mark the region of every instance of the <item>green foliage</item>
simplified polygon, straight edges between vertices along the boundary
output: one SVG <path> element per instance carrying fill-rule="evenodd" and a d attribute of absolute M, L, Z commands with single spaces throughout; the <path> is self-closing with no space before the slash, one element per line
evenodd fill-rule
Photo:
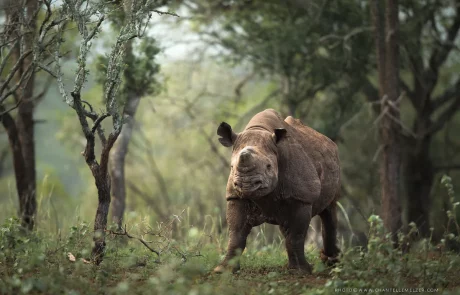
<path fill-rule="evenodd" d="M 428 238 L 412 244 L 410 251 L 401 251 L 406 243 L 413 243 L 411 238 L 417 231 L 413 223 L 408 233 L 399 235 L 399 247 L 395 249 L 390 235 L 385 232 L 381 218 L 375 214 L 369 217 L 368 245 L 364 247 L 345 248 L 338 265 L 329 269 L 319 260 L 319 250 L 312 246 L 307 247 L 306 254 L 308 260 L 314 267 L 314 275 L 302 275 L 286 269 L 287 257 L 282 239 L 276 239 L 272 242 L 268 242 L 264 228 L 250 237 L 247 248 L 240 258 L 242 268 L 237 274 L 226 273 L 219 275 L 210 273 L 224 255 L 227 232 L 220 233 L 212 221 L 202 227 L 195 227 L 190 211 L 186 210 L 184 214 L 172 219 L 178 222 L 171 235 L 161 230 L 166 224 L 161 222 L 157 227 L 152 227 L 146 218 L 138 215 L 127 216 L 128 229 L 132 236 L 143 236 L 154 249 L 162 249 L 160 257 L 151 252 L 137 240 L 121 235 L 108 235 L 105 260 L 99 267 L 84 262 L 90 256 L 92 232 L 90 224 L 83 222 L 77 222 L 65 231 L 56 233 L 42 232 L 26 233 L 22 231 L 19 219 L 8 218 L 0 228 L 0 294 L 52 294 L 56 293 L 77 294 L 124 294 L 128 292 L 135 294 L 151 294 L 153 289 L 160 294 L 333 294 L 340 290 L 352 293 L 367 289 L 377 294 L 385 294 L 389 288 L 395 290 L 421 290 L 454 291 L 460 284 L 457 274 L 460 270 L 460 257 L 455 253 L 449 251 L 449 241 L 458 241 L 458 235 L 448 231 L 437 245 Z M 451 199 L 452 210 L 447 211 L 452 224 L 458 224 L 454 213 L 458 206 L 450 177 L 444 176 L 441 181 Z M 164 233 L 166 243 L 161 242 L 163 238 L 159 233 Z"/>
<path fill-rule="evenodd" d="M 381 290 L 373 293 L 386 293 L 385 288 L 403 289 L 424 287 L 441 290 L 452 284 L 458 284 L 457 280 L 452 281 L 453 275 L 452 271 L 460 268 L 460 258 L 455 254 L 442 250 L 445 246 L 445 239 L 438 245 L 434 246 L 430 240 L 425 239 L 412 247 L 410 253 L 406 253 L 399 248 L 394 248 L 390 235 L 385 233 L 382 220 L 377 216 L 373 215 L 369 219 L 370 228 L 368 248 L 353 248 L 348 250 L 343 254 L 340 264 L 332 270 L 333 278 L 325 285 L 327 294 L 332 294 L 337 289 L 347 289 L 351 290 L 355 288 Z M 403 242 L 405 237 L 401 234 L 399 242 Z M 417 230 L 413 228 L 409 235 Z"/>
<path fill-rule="evenodd" d="M 124 79 L 118 94 L 122 99 L 123 103 L 129 93 L 136 93 L 141 96 L 157 95 L 161 89 L 156 76 L 160 70 L 160 66 L 156 61 L 156 57 L 160 51 L 160 50 L 154 38 L 149 37 L 145 37 L 138 42 L 130 44 L 130 51 L 126 54 L 125 61 L 126 66 L 124 70 Z M 108 60 L 108 56 L 99 55 L 95 61 L 96 67 L 96 82 L 102 85 L 105 81 L 106 71 L 105 65 L 107 65 Z"/>
<path fill-rule="evenodd" d="M 211 44 L 217 44 L 223 48 L 222 55 L 233 63 L 249 62 L 258 72 L 267 73 L 278 81 L 283 94 L 284 103 L 290 114 L 306 119 L 311 111 L 311 102 L 318 93 L 326 90 L 326 96 L 332 101 L 331 105 L 340 106 L 352 106 L 353 93 L 345 91 L 352 89 L 355 93 L 366 78 L 371 46 L 371 35 L 367 34 L 369 22 L 366 6 L 357 1 L 319 1 L 310 3 L 299 1 L 257 1 L 235 2 L 219 1 L 213 2 L 197 0 L 191 1 L 194 5 L 192 11 L 202 23 L 195 27 Z M 337 100 L 328 97 L 338 93 Z"/>
<path fill-rule="evenodd" d="M 212 274 L 211 270 L 221 259 L 224 250 L 220 245 L 227 236 L 208 232 L 205 228 L 199 229 L 192 227 L 185 221 L 176 229 L 184 235 L 171 241 L 170 251 L 163 252 L 160 260 L 139 242 L 124 236 L 109 236 L 104 262 L 99 267 L 84 262 L 89 255 L 92 232 L 88 223 L 80 222 L 70 227 L 67 234 L 23 233 L 18 219 L 8 218 L 0 228 L 0 294 L 53 294 L 57 293 L 74 294 L 152 294 L 153 290 L 160 294 L 335 294 L 338 290 L 357 290 L 372 289 L 375 294 L 385 293 L 386 287 L 398 290 L 421 288 L 433 290 L 455 290 L 459 283 L 457 274 L 460 269 L 460 258 L 456 254 L 443 250 L 444 241 L 435 247 L 427 240 L 413 247 L 409 254 L 394 248 L 388 235 L 384 233 L 382 220 L 374 215 L 369 218 L 370 231 L 368 248 L 346 249 L 338 266 L 330 269 L 320 262 L 318 249 L 310 248 L 306 251 L 307 259 L 315 266 L 313 275 L 303 275 L 286 269 L 287 258 L 282 240 L 267 244 L 263 233 L 251 238 L 241 260 L 242 269 L 237 274 L 225 273 L 221 275 Z M 143 231 L 141 226 L 132 226 L 131 236 Z M 172 249 L 181 249 L 181 254 Z M 198 244 L 199 256 L 195 251 Z M 140 225 L 143 219 L 138 219 Z"/>
<path fill-rule="evenodd" d="M 455 253 L 449 252 L 449 244 L 459 241 L 459 235 L 446 231 L 444 237 L 439 244 L 435 244 L 431 239 L 424 239 L 412 245 L 409 252 L 406 246 L 412 241 L 412 237 L 418 233 L 414 223 L 410 224 L 410 230 L 406 235 L 399 233 L 399 247 L 395 248 L 390 234 L 385 231 L 382 220 L 378 215 L 373 215 L 368 218 L 369 228 L 368 244 L 366 248 L 359 247 L 349 249 L 343 253 L 340 263 L 332 270 L 333 278 L 327 282 L 325 290 L 321 290 L 318 294 L 332 294 L 338 289 L 352 290 L 356 288 L 378 290 L 373 293 L 386 293 L 385 288 L 403 289 L 428 288 L 440 290 L 459 283 L 458 278 L 451 272 L 460 271 L 460 257 Z M 454 192 L 450 177 L 443 176 L 441 182 L 447 190 L 450 197 L 453 210 L 457 207 L 459 203 L 454 203 Z M 455 214 L 448 210 L 449 223 L 457 224 Z"/>

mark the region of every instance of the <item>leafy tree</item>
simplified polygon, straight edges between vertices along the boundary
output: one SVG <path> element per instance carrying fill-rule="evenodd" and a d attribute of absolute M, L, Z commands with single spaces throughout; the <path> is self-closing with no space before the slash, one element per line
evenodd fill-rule
<path fill-rule="evenodd" d="M 314 94 L 321 92 L 336 99 L 328 116 L 324 120 L 326 126 L 341 126 L 350 116 L 350 110 L 356 110 L 356 94 L 361 92 L 374 107 L 378 121 L 382 120 L 379 113 L 389 106 L 381 104 L 376 86 L 376 74 L 375 51 L 371 41 L 370 5 L 368 1 L 348 1 L 334 0 L 317 2 L 289 1 L 187 1 L 182 1 L 195 16 L 200 16 L 197 28 L 209 42 L 222 47 L 222 54 L 232 61 L 239 62 L 247 61 L 254 65 L 256 70 L 276 78 L 282 94 L 282 99 L 290 114 L 305 119 L 313 115 L 309 111 Z M 401 102 L 404 113 L 399 120 L 393 113 L 393 120 L 400 128 L 400 152 L 402 160 L 401 182 L 407 195 L 406 201 L 408 220 L 416 222 L 422 235 L 429 235 L 431 194 L 434 180 L 438 172 L 459 168 L 459 163 L 438 162 L 440 150 L 433 150 L 435 139 L 454 118 L 460 106 L 460 83 L 456 74 L 458 34 L 460 27 L 460 1 L 425 1 L 406 1 L 399 3 L 400 33 L 399 44 L 401 53 L 397 59 L 400 66 L 399 86 L 403 94 Z M 337 140 L 337 131 L 327 131 L 327 135 Z"/>
<path fill-rule="evenodd" d="M 458 33 L 460 28 L 460 1 L 430 1 L 404 1 L 400 3 L 400 9 L 404 16 L 401 22 L 401 65 L 404 70 L 402 77 L 401 86 L 407 97 L 413 112 L 413 120 L 408 121 L 410 125 L 403 134 L 403 180 L 408 197 L 407 202 L 408 220 L 416 222 L 423 236 L 428 236 L 430 232 L 430 210 L 432 202 L 431 196 L 434 180 L 438 172 L 458 166 L 454 163 L 438 163 L 434 160 L 436 152 L 443 152 L 433 150 L 434 139 L 453 119 L 460 107 L 460 81 L 456 71 L 450 70 L 458 65 L 458 53 L 456 47 L 459 41 Z"/>
<path fill-rule="evenodd" d="M 54 25 L 54 20 L 59 19 L 71 20 L 75 21 L 81 38 L 77 63 L 77 68 L 74 87 L 69 95 L 66 90 L 59 60 L 61 40 L 63 26 L 58 26 L 58 34 L 55 52 L 56 60 L 55 70 L 51 73 L 57 78 L 61 94 L 68 105 L 75 110 L 86 139 L 86 146 L 83 155 L 88 166 L 91 171 L 95 181 L 98 193 L 98 205 L 94 225 L 94 246 L 92 252 L 92 260 L 97 264 L 102 262 L 105 246 L 105 233 L 110 202 L 110 179 L 108 171 L 109 153 L 121 132 L 123 122 L 118 107 L 119 103 L 117 98 L 122 78 L 125 52 L 127 43 L 134 38 L 143 36 L 152 12 L 155 12 L 155 1 L 132 1 L 127 19 L 120 29 L 114 45 L 109 55 L 104 82 L 104 90 L 105 112 L 98 114 L 89 103 L 82 99 L 82 88 L 88 77 L 87 60 L 93 39 L 97 36 L 103 22 L 112 11 L 109 3 L 101 2 L 85 2 L 78 0 L 68 0 L 62 3 L 61 9 L 55 11 L 49 19 L 50 26 Z M 108 116 L 112 117 L 112 130 L 107 138 L 100 123 Z M 97 161 L 95 153 L 96 131 L 99 137 L 102 147 L 100 161 Z M 89 127 L 88 118 L 94 121 L 93 127 Z"/>
<path fill-rule="evenodd" d="M 126 206 L 125 160 L 128 150 L 128 148 L 135 124 L 135 116 L 141 98 L 148 95 L 153 95 L 159 92 L 159 84 L 155 79 L 160 69 L 159 65 L 156 62 L 155 57 L 159 52 L 159 48 L 153 38 L 147 36 L 143 38 L 138 46 L 130 39 L 126 44 L 124 59 L 125 67 L 123 71 L 124 82 L 120 85 L 120 89 L 118 95 L 118 100 L 124 104 L 123 113 L 123 128 L 110 154 L 110 161 L 109 166 L 112 183 L 111 193 L 112 193 L 112 218 L 121 230 L 123 217 Z M 116 32 L 126 23 L 127 17 L 130 13 L 129 0 L 123 5 L 123 9 L 116 10 L 111 16 L 112 26 Z M 103 85 L 105 80 L 106 70 L 104 66 L 108 64 L 108 56 L 100 56 L 97 61 L 98 69 L 98 82 Z M 120 0 L 113 5 L 120 7 L 122 2 Z M 154 8 L 165 4 L 161 1 Z"/>
<path fill-rule="evenodd" d="M 370 43 L 369 35 L 363 33 L 369 30 L 368 17 L 362 17 L 366 14 L 360 5 L 350 5 L 349 1 L 331 1 L 327 0 L 311 2 L 293 1 L 203 1 L 197 0 L 184 2 L 194 16 L 200 16 L 201 22 L 197 24 L 198 30 L 210 44 L 221 46 L 223 55 L 233 62 L 249 62 L 255 67 L 255 71 L 268 74 L 278 82 L 284 104 L 289 114 L 304 119 L 308 117 L 312 102 L 316 94 L 327 89 L 331 90 L 330 86 L 342 84 L 339 88 L 354 87 L 367 74 L 368 54 L 364 54 Z M 339 97 L 349 102 L 352 97 Z M 350 107 L 351 103 L 338 105 Z"/>

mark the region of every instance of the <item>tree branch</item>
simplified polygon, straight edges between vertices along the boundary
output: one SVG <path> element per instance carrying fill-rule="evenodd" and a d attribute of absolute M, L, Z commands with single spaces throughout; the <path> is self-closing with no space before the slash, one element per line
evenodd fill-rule
<path fill-rule="evenodd" d="M 433 100 L 431 105 L 433 108 L 435 110 L 452 100 L 460 96 L 460 77 L 453 85 L 445 90 L 444 93 L 440 95 L 434 99 Z"/>
<path fill-rule="evenodd" d="M 429 67 L 425 73 L 425 82 L 428 82 L 427 88 L 429 93 L 433 90 L 435 86 L 438 79 L 439 69 L 445 61 L 455 44 L 454 43 L 460 28 L 460 6 L 457 0 L 457 5 L 455 17 L 451 26 L 447 30 L 447 35 L 446 40 L 434 49 L 429 60 Z"/>
<path fill-rule="evenodd" d="M 0 100 L 0 104 L 2 101 L 6 99 L 6 97 L 2 95 L 5 90 L 16 73 L 21 66 L 25 58 L 29 56 L 32 52 L 32 50 L 29 50 L 20 55 L 15 64 L 11 70 L 10 71 L 7 77 L 3 83 L 0 87 L 0 96 L 1 94 L 2 96 Z M 27 70 L 23 72 L 20 79 L 16 85 L 16 90 L 24 80 L 26 73 L 30 73 L 29 69 L 33 67 L 31 65 Z"/>
<path fill-rule="evenodd" d="M 94 122 L 94 124 L 92 128 L 91 132 L 94 134 L 96 130 L 97 129 L 99 128 L 102 121 L 106 118 L 110 116 L 110 114 L 106 113 L 104 114 L 103 114 L 97 118 Z"/>
<path fill-rule="evenodd" d="M 427 132 L 427 134 L 433 134 L 441 130 L 444 126 L 456 113 L 460 107 L 460 96 L 458 96 L 443 113 L 440 114 L 438 118 L 434 122 L 431 127 Z"/>
<path fill-rule="evenodd" d="M 160 257 L 160 253 L 149 246 L 148 244 L 144 239 L 130 235 L 127 231 L 126 228 L 126 224 L 122 232 L 118 232 L 110 230 L 106 230 L 106 232 L 108 232 L 113 235 L 121 236 L 125 236 L 131 239 L 135 239 L 142 243 L 147 249 L 154 253 L 159 257 Z"/>

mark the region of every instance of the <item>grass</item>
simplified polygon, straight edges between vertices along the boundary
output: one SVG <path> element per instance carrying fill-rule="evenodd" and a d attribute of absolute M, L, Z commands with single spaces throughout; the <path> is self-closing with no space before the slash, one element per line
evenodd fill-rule
<path fill-rule="evenodd" d="M 241 258 L 241 270 L 236 273 L 213 274 L 212 270 L 224 257 L 227 233 L 216 234 L 216 226 L 204 226 L 201 230 L 190 225 L 190 211 L 184 219 L 180 214 L 172 219 L 184 221 L 179 223 L 161 223 L 154 228 L 149 227 L 148 218 L 126 216 L 132 226 L 128 228 L 129 235 L 144 239 L 150 247 L 161 253 L 156 255 L 136 239 L 121 235 L 109 234 L 103 264 L 96 266 L 85 261 L 91 254 L 92 231 L 89 224 L 78 221 L 65 232 L 40 229 L 32 233 L 24 233 L 17 219 L 8 217 L 0 227 L 0 294 L 187 294 L 191 295 L 224 294 L 302 294 L 371 293 L 378 294 L 401 293 L 413 293 L 460 294 L 460 246 L 460 227 L 456 218 L 456 209 L 460 203 L 455 201 L 451 179 L 445 176 L 442 181 L 450 197 L 451 208 L 446 213 L 449 219 L 444 236 L 437 244 L 430 239 L 412 239 L 417 232 L 414 224 L 410 224 L 410 231 L 405 235 L 399 234 L 399 248 L 394 248 L 390 235 L 385 232 L 380 216 L 369 216 L 369 231 L 367 248 L 342 246 L 343 252 L 339 263 L 333 268 L 326 267 L 319 259 L 319 250 L 310 245 L 306 249 L 307 260 L 315 267 L 312 275 L 303 275 L 286 269 L 287 257 L 281 238 L 268 243 L 263 227 L 258 234 L 252 236 Z"/>
<path fill-rule="evenodd" d="M 100 266 L 85 263 L 82 259 L 89 256 L 91 244 L 91 231 L 88 224 L 82 223 L 72 227 L 67 235 L 47 235 L 43 233 L 23 234 L 16 219 L 8 218 L 1 228 L 0 251 L 0 294 L 198 294 L 333 294 L 340 290 L 351 293 L 358 288 L 374 288 L 374 293 L 390 293 L 386 288 L 412 288 L 405 291 L 423 288 L 454 294 L 460 291 L 460 258 L 457 254 L 423 240 L 413 246 L 410 253 L 404 253 L 392 247 L 388 237 L 382 230 L 381 220 L 376 215 L 370 218 L 371 229 L 368 249 L 352 248 L 345 251 L 341 263 L 334 268 L 327 268 L 320 262 L 318 250 L 307 246 L 306 256 L 314 266 L 314 274 L 302 275 L 285 269 L 287 257 L 281 240 L 264 246 L 263 237 L 257 237 L 243 254 L 241 261 L 241 269 L 237 274 L 226 273 L 219 275 L 210 272 L 222 258 L 225 237 L 212 238 L 194 228 L 177 240 L 169 238 L 151 244 L 163 250 L 159 258 L 136 240 L 121 236 L 108 236 L 105 260 Z M 73 262 L 69 257 L 69 252 L 75 257 Z"/>

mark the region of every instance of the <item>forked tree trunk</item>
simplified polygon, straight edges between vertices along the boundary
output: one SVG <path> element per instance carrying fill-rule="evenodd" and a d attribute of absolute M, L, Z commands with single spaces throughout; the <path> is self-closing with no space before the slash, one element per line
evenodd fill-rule
<path fill-rule="evenodd" d="M 87 164 L 91 171 L 94 178 L 98 194 L 98 204 L 94 224 L 94 233 L 93 240 L 94 244 L 91 257 L 92 260 L 97 266 L 102 262 L 106 245 L 105 240 L 108 216 L 111 199 L 110 189 L 111 181 L 108 171 L 109 154 L 120 133 L 121 126 L 115 126 L 113 131 L 107 139 L 102 140 L 102 150 L 99 164 L 96 158 L 94 151 L 95 143 L 95 135 L 96 125 L 93 130 L 90 129 L 84 111 L 81 98 L 79 93 L 72 93 L 77 114 L 84 134 L 87 141 L 83 155 Z M 101 116 L 96 120 L 102 121 L 104 116 Z M 114 118 L 114 122 L 119 122 L 119 118 Z"/>

